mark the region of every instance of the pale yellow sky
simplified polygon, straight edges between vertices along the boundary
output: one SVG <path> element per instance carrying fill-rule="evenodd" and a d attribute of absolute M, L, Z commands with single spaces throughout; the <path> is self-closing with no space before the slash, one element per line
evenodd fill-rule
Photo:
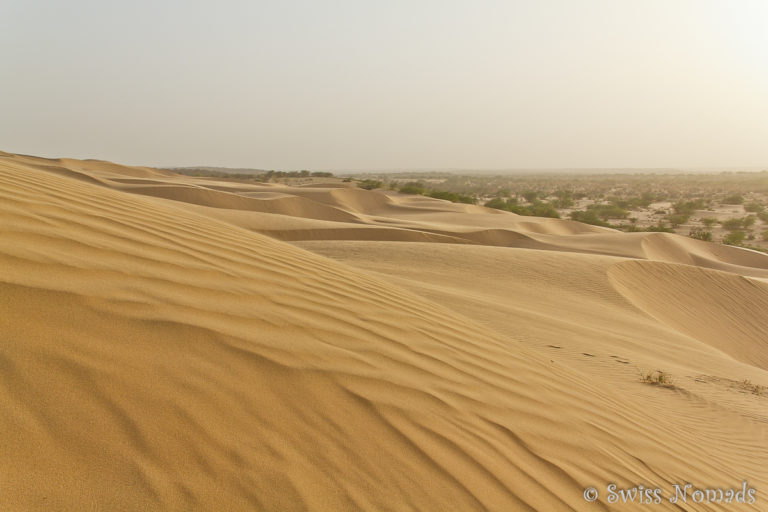
<path fill-rule="evenodd" d="M 693 167 L 768 166 L 768 1 L 645 0 L 499 1 L 240 1 L 196 2 L 172 0 L 126 2 L 5 0 L 0 8 L 0 149 L 13 152 L 104 159 L 157 166 L 206 165 L 275 169 L 540 168 L 569 167 Z"/>

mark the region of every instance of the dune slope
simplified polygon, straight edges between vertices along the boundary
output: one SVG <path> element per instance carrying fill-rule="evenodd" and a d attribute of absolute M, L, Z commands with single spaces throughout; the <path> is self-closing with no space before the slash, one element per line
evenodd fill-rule
<path fill-rule="evenodd" d="M 739 415 L 696 429 L 647 416 L 680 396 L 674 389 L 606 386 L 611 381 L 577 366 L 557 362 L 510 329 L 441 299 L 445 293 L 427 297 L 417 280 L 410 290 L 394 277 L 338 262 L 205 214 L 222 208 L 188 208 L 184 202 L 126 193 L 118 188 L 50 171 L 9 157 L 0 161 L 0 392 L 1 509 L 22 510 L 621 510 L 603 501 L 587 504 L 581 494 L 586 486 L 652 484 L 668 488 L 684 479 L 701 485 L 740 486 L 743 478 L 759 489 L 768 488 L 766 423 Z M 592 267 L 619 263 L 613 258 L 567 252 L 558 255 L 583 259 L 583 286 L 571 282 L 572 298 L 583 296 L 582 289 L 599 289 L 595 300 L 630 318 L 654 322 L 642 292 L 633 297 L 620 287 L 635 288 L 620 265 L 612 277 L 620 285 L 588 284 L 609 275 Z M 448 259 L 454 250 L 479 251 L 474 257 L 507 259 L 506 248 L 418 242 L 391 245 L 393 257 L 400 246 L 441 248 Z M 450 218 L 411 212 L 423 226 L 448 223 Z M 530 283 L 535 283 L 545 267 L 531 266 Z M 650 409 L 642 406 L 643 393 L 653 393 Z M 466 211 L 447 215 L 502 216 Z M 700 510 L 726 510 L 725 505 L 709 504 Z M 336 198 L 355 206 L 348 194 Z M 760 510 L 760 502 L 740 509 Z M 119 171 L 111 163 L 102 173 Z M 83 170 L 96 178 L 102 170 Z M 560 281 L 541 281 L 552 289 Z M 417 269 L 418 252 L 409 259 Z"/>

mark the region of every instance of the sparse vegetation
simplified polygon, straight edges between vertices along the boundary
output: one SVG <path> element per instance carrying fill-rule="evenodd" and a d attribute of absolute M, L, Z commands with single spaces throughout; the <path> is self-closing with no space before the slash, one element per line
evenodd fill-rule
<path fill-rule="evenodd" d="M 727 243 L 762 250 L 768 250 L 768 242 L 762 234 L 768 227 L 768 172 L 687 173 L 583 174 L 578 173 L 497 175 L 457 174 L 446 172 L 415 172 L 359 176 L 366 179 L 385 180 L 388 188 L 406 193 L 425 195 L 458 202 L 470 202 L 523 215 L 569 218 L 584 223 L 632 232 L 664 232 L 675 233 L 710 242 Z M 743 240 L 737 232 L 744 232 Z"/>
<path fill-rule="evenodd" d="M 169 168 L 171 171 L 189 176 L 198 177 L 211 177 L 244 181 L 267 182 L 283 179 L 335 178 L 333 172 L 322 172 L 318 171 L 312 172 L 308 170 L 290 171 L 261 170 L 257 169 L 234 169 L 219 167 L 188 167 L 186 168 Z"/>

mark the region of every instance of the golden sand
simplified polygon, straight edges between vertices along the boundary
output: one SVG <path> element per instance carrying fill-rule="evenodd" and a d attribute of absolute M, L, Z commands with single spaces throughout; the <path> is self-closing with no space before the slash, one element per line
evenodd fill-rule
<path fill-rule="evenodd" d="M 699 487 L 740 487 L 745 479 L 758 491 L 756 504 L 688 504 L 682 510 L 767 510 L 768 494 L 768 397 L 759 392 L 768 382 L 768 256 L 667 234 L 625 233 L 564 220 L 533 218 L 427 198 L 333 186 L 243 185 L 97 161 L 49 160 L 0 152 L 0 510 L 215 510 L 580 511 L 636 509 L 631 505 L 584 501 L 584 487 L 656 485 L 668 495 L 673 484 L 690 482 Z M 641 383 L 639 372 L 660 369 L 673 376 L 670 387 Z M 681 510 L 665 500 L 652 510 Z"/>

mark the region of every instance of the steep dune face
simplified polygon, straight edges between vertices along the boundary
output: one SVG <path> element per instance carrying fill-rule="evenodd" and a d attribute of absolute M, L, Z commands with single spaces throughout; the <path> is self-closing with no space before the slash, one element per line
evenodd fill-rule
<path fill-rule="evenodd" d="M 22 510 L 624 510 L 621 505 L 585 502 L 581 494 L 586 486 L 651 484 L 670 489 L 673 483 L 692 481 L 699 485 L 768 487 L 766 424 L 737 417 L 706 428 L 660 421 L 654 416 L 676 391 L 639 385 L 614 388 L 600 375 L 552 358 L 526 342 L 515 327 L 471 317 L 444 297 L 462 285 L 469 299 L 504 301 L 504 276 L 520 276 L 529 314 L 548 315 L 546 290 L 560 290 L 561 278 L 548 277 L 547 264 L 567 276 L 565 261 L 578 262 L 557 307 L 585 298 L 638 325 L 652 317 L 636 308 L 645 295 L 631 296 L 621 286 L 635 289 L 616 258 L 522 250 L 530 259 L 511 266 L 506 248 L 424 243 L 367 246 L 383 255 L 402 255 L 389 268 L 424 270 L 428 255 L 442 255 L 444 265 L 475 261 L 497 272 L 477 278 L 500 283 L 485 299 L 468 274 L 431 274 L 434 298 L 424 297 L 422 284 L 407 290 L 399 281 L 297 248 L 235 225 L 247 215 L 269 216 L 277 230 L 285 216 L 238 210 L 228 219 L 206 215 L 227 210 L 126 193 L 111 183 L 78 180 L 9 158 L 0 161 L 0 398 L 6 406 L 0 409 L 0 509 Z M 473 218 L 455 230 L 499 228 L 486 218 L 507 216 L 464 212 Z M 447 213 L 411 219 L 413 229 L 448 222 Z M 588 320 L 587 307 L 571 313 L 574 324 Z M 616 263 L 614 289 L 605 271 Z M 725 505 L 710 504 L 702 510 L 728 510 Z M 398 246 L 417 251 L 409 255 L 398 253 Z M 760 510 L 761 502 L 740 509 Z M 597 322 L 595 332 L 611 326 Z"/>
<path fill-rule="evenodd" d="M 742 362 L 768 370 L 768 325 L 766 318 L 768 311 L 768 285 L 733 274 L 693 267 L 646 261 L 629 261 L 612 266 L 609 271 L 609 277 L 616 288 L 635 305 L 652 316 L 682 332 L 707 343 Z"/>
<path fill-rule="evenodd" d="M 768 258 L 765 254 L 736 247 L 709 243 L 666 233 L 655 233 L 643 237 L 642 242 L 643 254 L 647 259 L 670 263 L 680 263 L 758 277 L 768 277 L 768 266 L 765 262 Z"/>

